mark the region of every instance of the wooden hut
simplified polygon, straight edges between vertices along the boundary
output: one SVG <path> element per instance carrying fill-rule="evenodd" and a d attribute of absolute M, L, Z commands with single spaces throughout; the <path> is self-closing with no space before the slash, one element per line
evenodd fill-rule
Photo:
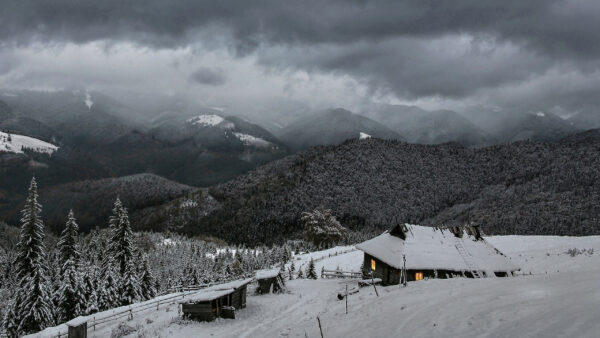
<path fill-rule="evenodd" d="M 363 274 L 365 278 L 381 278 L 383 285 L 392 285 L 401 283 L 402 271 L 406 271 L 406 281 L 416 281 L 428 278 L 450 278 L 456 276 L 462 276 L 471 278 L 490 277 L 503 277 L 508 276 L 519 269 L 511 260 L 482 238 L 479 228 L 475 226 L 454 227 L 450 228 L 428 227 L 404 224 L 395 226 L 392 230 L 365 242 L 358 244 L 356 247 L 364 252 Z"/>
<path fill-rule="evenodd" d="M 80 316 L 66 322 L 68 329 L 68 333 L 67 338 L 87 338 L 87 324 L 88 318 L 86 317 Z"/>
<path fill-rule="evenodd" d="M 258 288 L 256 289 L 257 293 L 262 294 L 266 294 L 271 292 L 276 293 L 282 292 L 285 287 L 285 282 L 281 273 L 281 269 L 272 269 L 268 270 L 263 270 L 257 271 L 256 275 L 256 279 L 258 282 Z"/>
<path fill-rule="evenodd" d="M 241 280 L 213 286 L 199 291 L 184 300 L 180 301 L 184 317 L 204 321 L 212 321 L 218 317 L 229 318 L 235 318 L 235 311 L 246 307 L 247 285 L 254 280 L 250 277 L 249 279 Z"/>

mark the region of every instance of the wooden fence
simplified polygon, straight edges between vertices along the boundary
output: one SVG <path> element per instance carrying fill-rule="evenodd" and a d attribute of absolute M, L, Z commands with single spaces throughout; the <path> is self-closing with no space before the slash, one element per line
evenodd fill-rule
<path fill-rule="evenodd" d="M 153 309 L 157 311 L 159 310 L 160 306 L 171 305 L 178 302 L 195 291 L 211 286 L 229 282 L 230 281 L 222 281 L 218 283 L 214 283 L 186 286 L 176 286 L 166 291 L 177 289 L 177 293 L 169 297 L 162 297 L 169 294 L 169 293 L 159 296 L 160 299 L 146 301 L 133 304 L 125 308 L 115 312 L 86 316 L 90 319 L 87 322 L 87 330 L 90 331 L 90 330 L 94 331 L 99 328 L 102 328 L 104 324 L 112 322 L 116 320 L 124 318 L 133 319 L 135 314 L 144 311 Z M 59 332 L 51 337 L 55 338 L 68 337 L 68 328 L 65 328 L 65 332 L 57 331 Z M 4 333 L 0 333 L 0 338 L 8 337 Z"/>
<path fill-rule="evenodd" d="M 321 276 L 321 278 L 348 278 L 353 279 L 358 278 L 358 279 L 362 278 L 362 273 L 360 272 L 349 271 L 331 270 L 323 270 Z"/>

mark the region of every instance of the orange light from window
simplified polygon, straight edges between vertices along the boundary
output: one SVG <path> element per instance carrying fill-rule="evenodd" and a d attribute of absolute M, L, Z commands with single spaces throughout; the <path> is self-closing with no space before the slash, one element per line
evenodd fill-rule
<path fill-rule="evenodd" d="M 376 270 L 376 263 L 374 259 L 371 259 L 371 270 L 374 270 L 372 271 Z"/>
<path fill-rule="evenodd" d="M 416 272 L 415 275 L 415 280 L 418 281 L 423 279 L 423 273 L 421 272 Z"/>

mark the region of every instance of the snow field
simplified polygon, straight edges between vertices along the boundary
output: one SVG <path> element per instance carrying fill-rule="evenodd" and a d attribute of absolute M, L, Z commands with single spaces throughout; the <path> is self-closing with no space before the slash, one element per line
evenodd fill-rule
<path fill-rule="evenodd" d="M 361 288 L 359 292 L 348 297 L 349 314 L 345 314 L 345 301 L 337 301 L 337 293 L 345 288 L 346 282 L 351 288 L 357 281 L 336 279 L 302 280 L 287 281 L 288 292 L 283 294 L 254 295 L 254 286 L 250 285 L 248 291 L 247 308 L 236 311 L 236 319 L 219 319 L 210 323 L 182 320 L 176 304 L 161 306 L 158 311 L 154 308 L 135 314 L 132 321 L 125 317 L 88 332 L 88 337 L 109 337 L 119 324 L 126 325 L 134 329 L 129 337 L 320 337 L 317 315 L 321 320 L 325 337 L 563 337 L 597 337 L 600 330 L 598 311 L 600 305 L 600 236 L 579 237 L 529 236 L 500 236 L 485 238 L 521 267 L 523 276 L 504 278 L 428 280 L 409 283 L 407 287 L 398 286 L 378 287 L 379 298 L 372 287 Z M 293 258 L 297 268 L 314 258 L 318 273 L 323 266 L 327 269 L 358 270 L 364 255 L 352 245 L 299 255 Z M 571 256 L 567 251 L 575 248 L 587 251 Z M 52 335 L 37 335 L 44 338 Z"/>
<path fill-rule="evenodd" d="M 22 153 L 24 153 L 23 149 L 28 149 L 40 153 L 53 154 L 58 148 L 58 147 L 50 143 L 31 137 L 15 134 L 10 134 L 10 142 L 8 133 L 0 132 L 0 152 Z"/>
<path fill-rule="evenodd" d="M 271 143 L 261 138 L 246 134 L 234 132 L 233 134 L 245 145 L 249 145 L 259 147 L 268 147 L 272 145 Z"/>

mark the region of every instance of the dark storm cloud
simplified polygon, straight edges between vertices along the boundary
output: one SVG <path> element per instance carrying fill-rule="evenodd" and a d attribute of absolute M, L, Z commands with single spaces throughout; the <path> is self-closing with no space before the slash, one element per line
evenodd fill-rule
<path fill-rule="evenodd" d="M 9 0 L 0 12 L 2 25 L 0 36 L 3 42 L 24 43 L 34 41 L 69 41 L 82 42 L 100 39 L 126 39 L 153 46 L 167 46 L 182 45 L 196 40 L 198 30 L 222 27 L 240 49 L 250 49 L 264 43 L 286 44 L 351 43 L 366 39 L 379 39 L 402 36 L 434 36 L 455 33 L 483 33 L 521 42 L 531 47 L 558 54 L 597 55 L 600 51 L 597 35 L 600 25 L 597 15 L 600 3 L 593 0 L 527 0 L 482 1 L 478 0 L 368 1 L 287 1 L 273 0 L 239 1 L 160 0 L 130 1 L 114 0 L 92 1 L 56 0 L 52 1 Z"/>
<path fill-rule="evenodd" d="M 3 46 L 70 42 L 81 43 L 99 40 L 132 42 L 136 45 L 159 49 L 183 47 L 200 43 L 205 48 L 231 48 L 238 55 L 256 54 L 260 63 L 268 68 L 295 69 L 352 76 L 361 80 L 374 90 L 384 90 L 405 98 L 433 97 L 466 98 L 484 90 L 521 84 L 556 69 L 595 75 L 599 69 L 600 43 L 597 33 L 600 29 L 600 0 L 514 0 L 492 1 L 471 0 L 369 1 L 314 0 L 298 1 L 267 0 L 245 1 L 157 0 L 135 1 L 110 0 L 94 1 L 55 0 L 51 1 L 9 0 L 0 8 L 0 42 Z M 201 70 L 189 76 L 192 81 L 215 85 L 224 80 L 210 70 Z M 555 87 L 540 84 L 539 88 L 550 98 Z M 588 100 L 590 90 L 582 90 L 582 100 Z M 544 97 L 532 88 L 532 97 Z M 583 83 L 596 83 L 592 80 L 576 78 Z M 569 102 L 579 102 L 574 92 Z"/>
<path fill-rule="evenodd" d="M 225 83 L 226 79 L 224 75 L 222 70 L 218 69 L 213 69 L 202 67 L 197 70 L 190 75 L 189 80 L 201 84 L 215 86 L 221 85 Z"/>

